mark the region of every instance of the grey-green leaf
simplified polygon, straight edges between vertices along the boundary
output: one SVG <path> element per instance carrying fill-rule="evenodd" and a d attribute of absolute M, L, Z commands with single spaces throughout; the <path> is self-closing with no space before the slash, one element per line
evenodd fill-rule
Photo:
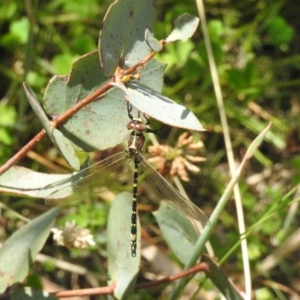
<path fill-rule="evenodd" d="M 0 265 L 1 269 L 0 276 L 0 293 L 6 290 L 6 288 L 20 282 L 22 282 L 28 273 L 37 253 L 41 250 L 49 234 L 56 217 L 60 211 L 60 208 L 54 208 L 33 220 L 15 232 L 9 239 L 4 242 L 3 246 L 0 250 Z"/>
<path fill-rule="evenodd" d="M 48 185 L 56 182 L 63 179 L 71 178 L 72 174 L 63 175 L 59 175 L 47 174 L 36 172 L 26 168 L 17 166 L 10 167 L 10 169 L 0 176 L 0 192 L 2 193 L 14 195 L 18 196 L 22 196 L 39 197 L 44 198 L 44 195 L 40 193 L 40 189 Z"/>
<path fill-rule="evenodd" d="M 140 259 L 140 225 L 137 217 L 137 253 L 136 257 L 131 257 L 131 243 L 130 238 L 131 214 L 132 194 L 127 192 L 123 192 L 116 197 L 110 209 L 107 228 L 107 242 L 108 264 L 109 282 L 115 284 L 114 296 L 118 299 L 127 299 L 128 296 L 133 290 L 139 269 Z"/>
<path fill-rule="evenodd" d="M 116 0 L 110 7 L 107 12 L 103 21 L 103 26 L 99 38 L 99 47 L 100 61 L 103 71 L 106 76 L 111 77 L 115 72 L 118 66 L 124 69 L 126 69 L 136 64 L 152 51 L 145 40 L 145 34 L 146 28 L 153 32 L 154 20 L 154 8 L 152 0 Z"/>
<path fill-rule="evenodd" d="M 45 113 L 39 103 L 35 94 L 31 88 L 25 83 L 23 83 L 24 88 L 28 99 L 33 109 L 43 126 L 53 144 L 58 148 L 63 156 L 74 169 L 78 170 L 80 166 L 79 161 L 73 148 L 68 140 L 56 129 L 51 127 L 48 119 Z"/>
<path fill-rule="evenodd" d="M 59 149 L 64 157 L 72 168 L 78 171 L 80 168 L 80 164 L 79 160 L 71 143 L 68 139 L 64 137 L 64 136 L 59 130 L 55 128 L 53 131 L 53 139 L 54 137 L 56 143 L 59 147 Z"/>
<path fill-rule="evenodd" d="M 121 89 L 125 92 L 125 98 L 133 105 L 139 110 L 153 118 L 171 126 L 176 127 L 182 128 L 190 130 L 203 131 L 205 130 L 195 115 L 189 110 L 185 106 L 178 104 L 172 100 L 148 87 L 138 82 L 132 81 L 125 85 L 121 83 L 114 83 L 114 85 Z"/>
<path fill-rule="evenodd" d="M 162 50 L 162 44 L 153 36 L 152 32 L 148 29 L 146 29 L 145 35 L 145 39 L 147 42 L 147 43 L 152 50 L 156 52 L 158 52 Z"/>
<path fill-rule="evenodd" d="M 184 14 L 177 18 L 174 23 L 174 28 L 173 30 L 168 37 L 167 36 L 166 42 L 173 42 L 177 40 L 185 41 L 187 40 L 193 35 L 197 28 L 199 24 L 199 18 L 198 18 L 187 13 L 184 13 Z"/>
<path fill-rule="evenodd" d="M 50 123 L 44 111 L 40 105 L 40 104 L 35 94 L 31 88 L 24 82 L 23 85 L 26 95 L 31 106 L 33 110 L 37 116 L 48 134 L 51 139 L 52 137 L 52 129 L 49 124 Z"/>
<path fill-rule="evenodd" d="M 128 129 L 126 127 L 128 120 L 126 105 L 121 91 L 115 89 L 109 91 L 105 96 L 92 102 L 85 106 L 70 118 L 61 126 L 60 130 L 72 143 L 77 150 L 90 151 L 105 149 L 116 146 L 126 138 Z M 48 84 L 44 98 L 44 107 L 46 112 L 54 118 L 60 115 L 102 86 L 108 80 L 100 69 L 98 52 L 93 52 L 79 58 L 74 64 L 70 76 L 56 76 Z"/>
<path fill-rule="evenodd" d="M 190 221 L 186 218 L 185 214 L 177 209 L 169 203 L 162 201 L 159 210 L 153 213 L 166 241 L 171 248 L 174 253 L 180 261 L 185 265 L 193 251 L 194 245 L 198 239 L 198 235 Z"/>
<path fill-rule="evenodd" d="M 165 70 L 167 66 L 167 64 L 162 62 L 155 59 L 151 59 L 147 64 L 145 64 L 143 68 L 140 73 L 141 73 L 141 76 L 138 82 L 158 92 L 161 92 L 163 88 L 163 79 Z"/>

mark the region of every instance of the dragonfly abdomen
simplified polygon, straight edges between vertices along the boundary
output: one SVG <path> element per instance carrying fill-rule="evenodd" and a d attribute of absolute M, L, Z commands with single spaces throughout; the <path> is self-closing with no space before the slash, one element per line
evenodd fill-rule
<path fill-rule="evenodd" d="M 134 167 L 133 182 L 133 186 L 132 195 L 133 193 L 132 200 L 132 207 L 131 226 L 131 252 L 133 257 L 137 256 L 136 255 L 136 249 L 137 229 L 137 205 L 138 177 L 138 169 L 139 161 L 135 159 L 134 160 Z"/>

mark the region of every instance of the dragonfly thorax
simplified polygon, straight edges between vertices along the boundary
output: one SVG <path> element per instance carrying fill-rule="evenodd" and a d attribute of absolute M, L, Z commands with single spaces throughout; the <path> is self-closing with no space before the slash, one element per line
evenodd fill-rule
<path fill-rule="evenodd" d="M 145 138 L 142 132 L 136 131 L 132 131 L 128 138 L 128 147 L 126 151 L 128 157 L 132 157 L 136 155 L 137 153 L 141 152 L 145 141 Z"/>

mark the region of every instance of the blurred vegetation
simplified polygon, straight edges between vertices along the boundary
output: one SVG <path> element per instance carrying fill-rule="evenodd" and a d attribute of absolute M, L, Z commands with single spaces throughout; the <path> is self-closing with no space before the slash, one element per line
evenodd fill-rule
<path fill-rule="evenodd" d="M 243 203 L 247 227 L 264 220 L 262 224 L 258 224 L 247 238 L 253 277 L 253 288 L 258 299 L 291 299 L 290 291 L 282 291 L 283 286 L 299 293 L 299 251 L 294 251 L 281 258 L 274 267 L 263 274 L 256 271 L 256 267 L 279 245 L 284 245 L 286 239 L 299 228 L 299 211 L 291 212 L 291 202 L 295 194 L 287 195 L 300 182 L 300 118 L 299 86 L 300 82 L 300 42 L 298 4 L 295 0 L 222 1 L 217 0 L 205 2 L 210 35 L 222 90 L 236 160 L 240 161 L 252 140 L 272 121 L 271 131 L 263 145 L 248 165 L 240 180 Z M 97 48 L 99 29 L 105 12 L 112 1 L 89 0 L 84 3 L 73 0 L 35 1 L 4 1 L 0 8 L 0 73 L 0 163 L 2 164 L 27 143 L 41 128 L 24 94 L 21 82 L 26 81 L 41 99 L 48 81 L 55 75 L 68 73 L 75 58 Z M 190 108 L 208 131 L 200 136 L 205 145 L 207 161 L 201 164 L 201 173 L 193 176 L 191 182 L 186 185 L 189 194 L 206 213 L 210 214 L 230 179 L 218 108 L 216 102 L 202 33 L 199 29 L 193 39 L 183 43 L 170 44 L 156 57 L 168 63 L 165 80 L 164 94 Z M 109 204 L 97 203 L 93 206 L 83 205 L 69 209 L 62 221 L 75 219 L 80 226 L 88 226 L 96 236 L 97 246 L 89 251 L 71 251 L 53 246 L 51 239 L 42 252 L 54 257 L 69 260 L 101 275 L 100 284 L 105 285 L 105 226 Z M 239 240 L 234 201 L 225 210 L 211 240 L 215 255 L 220 260 L 226 256 L 222 266 L 226 274 L 234 279 L 235 283 L 243 289 L 243 266 L 239 247 L 233 248 Z M 156 0 L 155 4 L 157 19 L 155 34 L 158 39 L 166 37 L 171 30 L 173 20 L 184 12 L 197 15 L 196 4 L 192 1 L 166 1 Z M 55 266 L 36 264 L 28 282 L 38 286 L 42 283 L 39 274 L 67 288 L 71 288 L 71 274 L 66 271 L 55 272 Z M 57 152 L 46 138 L 34 150 L 34 155 L 23 159 L 19 164 L 35 170 L 46 170 L 39 164 L 41 156 L 63 167 Z M 2 201 L 12 209 L 29 218 L 33 218 L 48 209 L 42 202 L 2 197 Z M 7 211 L 2 211 L 0 238 L 2 242 L 23 223 Z M 174 146 L 176 139 L 169 138 L 180 135 L 179 130 L 172 129 L 162 137 Z M 157 299 L 157 291 L 141 291 L 141 299 Z M 78 278 L 74 286 L 89 286 L 84 278 Z M 141 275 L 147 271 L 147 263 L 141 267 Z M 204 288 L 212 289 L 208 283 Z M 147 225 L 147 219 L 142 224 Z"/>

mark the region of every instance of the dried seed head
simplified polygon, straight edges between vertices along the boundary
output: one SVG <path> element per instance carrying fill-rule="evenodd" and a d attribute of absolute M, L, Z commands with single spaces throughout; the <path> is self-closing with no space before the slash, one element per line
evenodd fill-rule
<path fill-rule="evenodd" d="M 203 147 L 203 143 L 200 141 L 194 143 L 193 136 L 189 136 L 187 132 L 185 132 L 179 137 L 175 149 L 167 145 L 157 145 L 149 146 L 148 149 L 149 153 L 151 153 L 153 157 L 149 158 L 149 162 L 155 164 L 156 170 L 164 176 L 172 177 L 178 175 L 181 179 L 185 181 L 189 181 L 189 176 L 187 170 L 197 174 L 200 170 L 200 168 L 190 162 L 196 163 L 195 162 L 205 161 L 205 158 L 199 156 L 195 156 L 199 149 Z"/>
<path fill-rule="evenodd" d="M 53 234 L 53 240 L 57 242 L 57 244 L 61 246 L 65 246 L 71 248 L 79 248 L 83 249 L 96 244 L 95 243 L 93 239 L 93 235 L 91 235 L 89 230 L 76 226 L 74 219 L 73 221 L 67 221 L 64 228 L 61 229 L 57 228 L 52 228 L 51 230 Z"/>

